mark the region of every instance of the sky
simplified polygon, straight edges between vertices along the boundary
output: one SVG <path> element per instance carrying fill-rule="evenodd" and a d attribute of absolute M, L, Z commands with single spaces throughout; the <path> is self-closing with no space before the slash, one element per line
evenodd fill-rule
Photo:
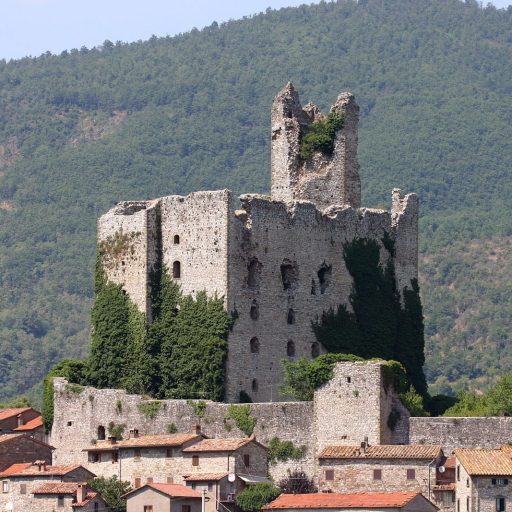
<path fill-rule="evenodd" d="M 130 42 L 147 39 L 153 35 L 160 36 L 173 35 L 209 25 L 214 21 L 221 22 L 264 11 L 269 7 L 276 9 L 288 6 L 295 6 L 305 3 L 312 3 L 313 0 L 136 0 L 0 0 L 2 26 L 0 30 L 0 59 L 14 59 L 26 56 L 37 56 L 47 51 L 58 53 L 66 49 L 97 46 L 102 44 L 104 40 Z M 492 0 L 496 7 L 505 7 L 512 4 L 512 0 Z"/>

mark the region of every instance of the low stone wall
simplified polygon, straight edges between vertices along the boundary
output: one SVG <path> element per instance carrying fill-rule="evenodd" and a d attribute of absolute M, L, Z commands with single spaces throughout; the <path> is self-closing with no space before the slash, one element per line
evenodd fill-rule
<path fill-rule="evenodd" d="M 140 396 L 127 394 L 125 390 L 97 389 L 85 386 L 80 392 L 75 386 L 70 386 L 65 379 L 57 377 L 54 381 L 55 399 L 55 413 L 51 439 L 51 443 L 56 449 L 53 455 L 53 464 L 81 463 L 94 472 L 94 464 L 90 465 L 87 459 L 87 453 L 83 451 L 97 436 L 98 426 L 104 426 L 108 434 L 108 425 L 112 422 L 117 425 L 125 425 L 125 436 L 132 429 L 138 429 L 140 434 L 166 434 L 170 425 L 174 422 L 179 432 L 189 432 L 194 424 L 200 424 L 205 435 L 212 437 L 245 437 L 244 433 L 237 428 L 233 420 L 227 420 L 229 404 L 206 401 L 205 413 L 198 416 L 194 410 L 193 401 L 181 400 L 160 400 L 160 407 L 154 418 L 148 418 L 140 408 L 141 404 L 151 403 Z M 252 414 L 257 420 L 254 431 L 257 440 L 266 445 L 274 437 L 291 441 L 297 446 L 305 445 L 307 449 L 305 458 L 299 461 L 279 462 L 269 468 L 272 478 L 279 480 L 290 469 L 300 468 L 308 473 L 313 475 L 313 402 L 276 402 L 268 403 L 250 404 Z"/>
<path fill-rule="evenodd" d="M 474 447 L 493 448 L 512 442 L 512 417 L 411 417 L 409 436 L 411 444 L 441 444 L 446 454 L 450 454 L 455 448 L 470 448 Z"/>

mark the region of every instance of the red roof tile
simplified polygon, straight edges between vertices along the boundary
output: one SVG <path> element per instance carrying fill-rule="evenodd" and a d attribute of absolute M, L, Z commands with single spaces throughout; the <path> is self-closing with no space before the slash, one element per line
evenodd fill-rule
<path fill-rule="evenodd" d="M 38 416 L 40 417 L 35 418 L 20 426 L 15 428 L 14 431 L 30 431 L 34 430 L 43 426 L 43 423 L 42 416 Z"/>
<path fill-rule="evenodd" d="M 32 492 L 35 494 L 75 494 L 80 484 L 81 483 L 75 482 L 48 482 L 37 488 Z"/>
<path fill-rule="evenodd" d="M 195 444 L 184 449 L 183 452 L 233 452 L 254 440 L 253 438 L 225 438 L 223 439 L 205 439 Z"/>
<path fill-rule="evenodd" d="M 0 477 L 5 477 L 18 473 L 31 466 L 33 464 L 29 463 L 17 463 L 10 466 L 2 472 L 0 473 Z"/>
<path fill-rule="evenodd" d="M 1 410 L 0 411 L 0 421 L 16 416 L 23 413 L 24 412 L 32 410 L 32 408 L 28 407 L 30 408 L 9 408 Z"/>
<path fill-rule="evenodd" d="M 92 475 L 94 474 L 82 466 L 78 464 L 73 465 L 47 466 L 43 469 L 31 464 L 26 465 L 14 464 L 1 473 L 0 474 L 0 478 L 6 476 L 63 476 L 79 468 L 81 468 L 87 471 Z M 13 466 L 25 466 L 17 470 L 12 470 Z"/>
<path fill-rule="evenodd" d="M 80 502 L 76 502 L 72 503 L 73 508 L 74 507 L 82 507 L 87 505 L 91 502 L 90 501 L 98 497 L 98 493 L 94 492 L 88 492 L 86 496 L 84 501 Z"/>
<path fill-rule="evenodd" d="M 203 439 L 203 436 L 193 433 L 177 433 L 179 434 L 165 435 L 146 435 L 132 438 L 120 441 L 111 446 L 122 448 L 139 447 L 166 446 L 173 447 L 181 446 L 185 443 L 197 439 Z M 89 450 L 94 450 L 94 447 L 90 447 Z"/>
<path fill-rule="evenodd" d="M 349 459 L 357 458 L 376 459 L 433 459 L 437 457 L 441 454 L 441 446 L 435 445 L 371 445 L 365 451 L 359 446 L 332 445 L 324 448 L 318 457 L 321 459 L 336 459 L 340 458 Z"/>
<path fill-rule="evenodd" d="M 187 481 L 218 481 L 227 476 L 229 474 L 226 472 L 222 473 L 201 473 L 185 475 L 184 478 Z"/>
<path fill-rule="evenodd" d="M 281 509 L 310 509 L 333 508 L 401 508 L 408 504 L 411 500 L 422 494 L 418 492 L 384 492 L 382 493 L 354 493 L 350 494 L 332 493 L 292 494 L 282 494 L 275 500 L 263 507 L 264 510 Z"/>
<path fill-rule="evenodd" d="M 455 489 L 455 483 L 447 483 L 445 484 L 437 484 L 432 487 L 433 491 L 454 491 Z"/>
<path fill-rule="evenodd" d="M 454 452 L 457 458 L 471 476 L 512 476 L 512 459 L 509 451 L 500 449 L 455 449 Z"/>

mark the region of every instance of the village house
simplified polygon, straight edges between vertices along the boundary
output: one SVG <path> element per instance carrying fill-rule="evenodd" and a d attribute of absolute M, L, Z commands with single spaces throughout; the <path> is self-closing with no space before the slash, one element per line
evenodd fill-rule
<path fill-rule="evenodd" d="M 339 511 L 356 509 L 360 512 L 375 512 L 379 511 L 386 512 L 435 512 L 439 509 L 419 492 L 408 491 L 410 492 L 350 493 L 324 493 L 302 494 L 282 494 L 275 500 L 263 507 L 263 511 L 276 511 L 297 512 L 306 510 L 310 512 L 330 511 L 334 510 Z"/>
<path fill-rule="evenodd" d="M 32 506 L 32 510 L 41 512 L 58 510 L 64 512 L 87 511 L 104 511 L 107 507 L 106 503 L 102 497 L 84 482 L 79 483 L 75 482 L 49 482 L 35 489 L 33 493 Z M 22 510 L 30 510 L 25 508 Z"/>
<path fill-rule="evenodd" d="M 28 424 L 30 422 L 39 418 L 42 426 L 41 413 L 32 408 L 28 407 L 26 408 L 11 408 L 0 410 L 0 433 L 10 433 L 15 432 L 18 428 Z"/>
<path fill-rule="evenodd" d="M 45 432 L 42 416 L 37 416 L 39 417 L 34 418 L 19 426 L 14 429 L 14 433 L 27 434 L 36 439 L 44 442 L 48 442 L 48 436 Z"/>
<path fill-rule="evenodd" d="M 123 496 L 127 499 L 127 512 L 201 512 L 202 498 L 200 493 L 183 485 L 177 484 L 155 483 L 150 483 L 133 490 Z"/>
<path fill-rule="evenodd" d="M 456 460 L 454 456 L 450 456 L 441 461 L 441 465 L 437 467 L 436 474 L 436 483 L 432 487 L 432 501 L 440 508 L 442 512 L 454 512 L 455 508 L 455 472 Z"/>
<path fill-rule="evenodd" d="M 432 489 L 436 482 L 437 470 L 444 458 L 441 446 L 431 445 L 368 445 L 364 443 L 360 446 L 353 446 L 333 445 L 325 447 L 319 455 L 319 490 L 335 492 L 360 492 L 409 491 L 420 492 L 428 499 L 432 499 Z"/>
<path fill-rule="evenodd" d="M 159 482 L 173 483 L 177 478 L 181 484 L 184 471 L 182 450 L 190 445 L 203 439 L 199 427 L 195 427 L 192 433 L 184 433 L 153 435 L 139 435 L 138 430 L 132 430 L 128 439 L 118 441 L 113 438 L 103 441 L 97 441 L 85 449 L 88 454 L 88 461 L 87 466 L 99 476 L 109 477 L 115 475 L 121 480 L 129 481 L 133 487 L 138 488 L 144 483 Z"/>
<path fill-rule="evenodd" d="M 51 464 L 53 447 L 27 434 L 11 434 L 0 435 L 0 472 L 14 464 L 19 463 L 30 463 L 36 460 L 41 460 L 48 464 Z"/>
<path fill-rule="evenodd" d="M 43 461 L 37 461 L 32 464 L 28 463 L 14 464 L 0 473 L 0 477 L 2 488 L 0 494 L 0 510 L 6 510 L 6 505 L 10 505 L 12 511 L 37 512 L 50 511 L 64 506 L 71 510 L 72 497 L 70 493 L 55 494 L 51 493 L 35 493 L 43 489 L 46 484 L 67 483 L 82 483 L 95 477 L 94 473 L 79 465 L 49 466 Z M 43 502 L 45 506 L 51 502 L 51 507 L 47 509 L 41 507 Z"/>
<path fill-rule="evenodd" d="M 456 458 L 456 512 L 504 512 L 512 507 L 512 479 L 512 453 L 511 448 L 507 446 L 498 449 L 455 449 L 454 453 Z"/>

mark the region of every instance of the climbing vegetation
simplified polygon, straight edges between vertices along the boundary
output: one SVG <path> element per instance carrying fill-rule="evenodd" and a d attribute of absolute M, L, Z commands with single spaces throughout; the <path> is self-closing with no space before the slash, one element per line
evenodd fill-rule
<path fill-rule="evenodd" d="M 230 425 L 229 420 L 233 420 L 235 424 L 246 436 L 250 436 L 253 432 L 257 422 L 257 420 L 252 414 L 250 405 L 232 405 L 234 404 L 228 406 L 228 412 L 224 420 L 225 426 Z M 230 427 L 227 428 L 230 430 Z"/>
<path fill-rule="evenodd" d="M 236 496 L 236 503 L 243 512 L 259 512 L 263 506 L 269 503 L 275 499 L 281 494 L 281 490 L 272 483 L 256 483 L 258 484 L 249 485 Z"/>
<path fill-rule="evenodd" d="M 270 464 L 275 464 L 279 461 L 286 462 L 291 459 L 296 460 L 303 458 L 307 449 L 305 445 L 295 446 L 293 442 L 288 440 L 282 440 L 277 437 L 273 437 L 268 444 L 267 457 Z"/>
<path fill-rule="evenodd" d="M 300 148 L 299 153 L 302 160 L 306 160 L 312 157 L 315 152 L 320 152 L 327 156 L 331 156 L 334 149 L 334 144 L 336 133 L 344 126 L 344 114 L 338 110 L 334 110 L 325 117 L 315 121 L 306 128 L 302 129 L 300 141 Z"/>

